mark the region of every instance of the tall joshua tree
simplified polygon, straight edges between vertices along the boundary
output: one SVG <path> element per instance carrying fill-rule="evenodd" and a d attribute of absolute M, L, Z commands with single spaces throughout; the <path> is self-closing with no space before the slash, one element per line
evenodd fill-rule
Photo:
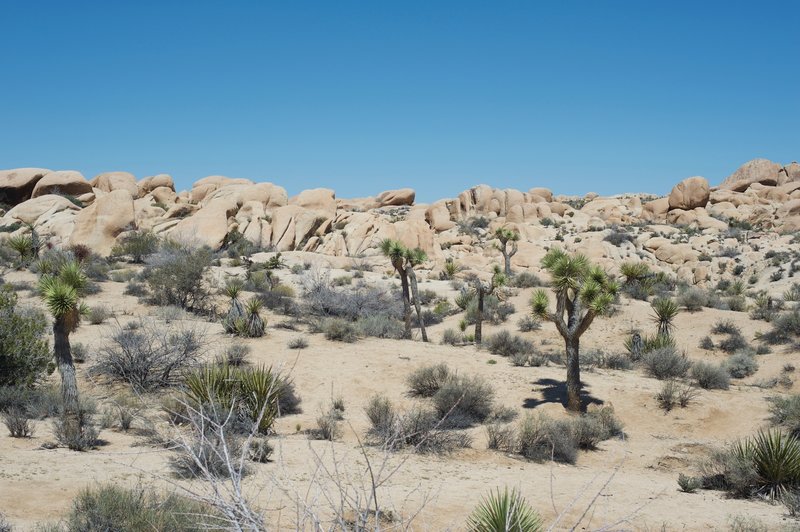
<path fill-rule="evenodd" d="M 391 264 L 400 277 L 402 290 L 402 297 L 404 308 L 405 338 L 411 338 L 411 298 L 412 294 L 423 341 L 427 343 L 428 339 L 418 295 L 418 287 L 414 267 L 424 262 L 427 258 L 425 252 L 418 248 L 410 249 L 397 240 L 385 239 L 380 243 L 380 248 L 383 254 L 390 259 Z"/>
<path fill-rule="evenodd" d="M 499 241 L 498 248 L 502 253 L 504 260 L 504 272 L 507 277 L 511 275 L 511 258 L 518 252 L 518 242 L 520 237 L 517 231 L 510 229 L 501 227 L 496 230 L 494 235 Z M 509 249 L 509 243 L 511 244 Z"/>
<path fill-rule="evenodd" d="M 577 412 L 582 411 L 580 370 L 579 361 L 580 339 L 596 317 L 605 314 L 613 303 L 618 287 L 599 266 L 594 265 L 582 254 L 570 255 L 559 249 L 553 248 L 542 258 L 542 267 L 552 275 L 552 286 L 556 300 L 556 309 L 553 313 L 549 309 L 549 299 L 546 291 L 540 289 L 534 293 L 531 302 L 533 313 L 539 317 L 553 322 L 565 342 L 567 361 L 567 409 Z"/>
<path fill-rule="evenodd" d="M 477 300 L 477 313 L 475 325 L 475 341 L 476 345 L 481 345 L 482 341 L 482 324 L 484 317 L 484 301 L 485 297 L 493 294 L 498 287 L 504 286 L 507 280 L 505 275 L 501 270 L 499 266 L 495 266 L 493 270 L 493 274 L 489 283 L 482 282 L 479 278 L 475 277 L 472 282 Z"/>
<path fill-rule="evenodd" d="M 69 335 L 77 329 L 81 315 L 87 308 L 79 301 L 85 293 L 87 279 L 81 265 L 76 261 L 70 261 L 61 265 L 58 270 L 42 276 L 39 283 L 41 297 L 54 319 L 53 325 L 55 361 L 61 377 L 61 390 L 64 413 L 64 434 L 69 445 L 75 449 L 79 445 L 82 430 L 76 374 L 70 347 Z"/>

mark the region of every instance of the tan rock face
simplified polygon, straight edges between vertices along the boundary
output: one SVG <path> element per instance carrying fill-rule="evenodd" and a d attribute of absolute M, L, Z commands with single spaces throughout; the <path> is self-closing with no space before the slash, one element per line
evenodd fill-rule
<path fill-rule="evenodd" d="M 175 189 L 173 180 L 171 176 L 167 174 L 157 174 L 159 175 L 145 177 L 138 183 L 139 193 L 139 197 L 141 197 L 160 187 L 165 187 L 171 189 L 174 193 Z"/>
<path fill-rule="evenodd" d="M 70 244 L 82 244 L 87 246 L 95 252 L 104 256 L 109 255 L 119 234 L 136 228 L 134 202 L 132 195 L 127 190 L 119 189 L 97 198 L 92 205 L 82 210 L 75 218 L 75 227 L 70 238 Z"/>
<path fill-rule="evenodd" d="M 221 247 L 228 232 L 228 219 L 235 215 L 238 210 L 238 204 L 234 200 L 226 198 L 220 198 L 205 205 L 189 217 L 182 220 L 169 231 L 171 235 L 186 242 L 201 245 L 206 245 L 216 250 Z M 175 208 L 183 206 L 176 205 Z"/>
<path fill-rule="evenodd" d="M 278 251 L 288 251 L 301 248 L 310 237 L 326 222 L 331 220 L 322 216 L 321 211 L 311 210 L 298 205 L 288 205 L 274 210 L 272 214 L 271 231 L 271 237 L 272 243 Z"/>
<path fill-rule="evenodd" d="M 410 206 L 414 204 L 415 198 L 415 191 L 410 188 L 404 188 L 402 189 L 385 191 L 379 194 L 375 199 L 379 207 L 388 206 L 403 206 L 405 205 Z"/>
<path fill-rule="evenodd" d="M 661 198 L 645 203 L 642 208 L 642 217 L 648 221 L 662 221 L 664 220 L 669 209 L 669 198 L 665 197 L 666 198 Z"/>
<path fill-rule="evenodd" d="M 138 197 L 139 189 L 135 178 L 132 174 L 125 172 L 111 172 L 98 175 L 89 182 L 93 188 L 97 188 L 105 192 L 109 192 L 120 189 L 127 190 L 134 199 Z"/>
<path fill-rule="evenodd" d="M 37 182 L 32 192 L 32 197 L 36 197 L 48 194 L 66 194 L 76 196 L 92 192 L 92 186 L 79 172 L 73 171 L 58 171 L 48 173 Z"/>
<path fill-rule="evenodd" d="M 705 207 L 709 200 L 710 193 L 708 181 L 705 178 L 697 176 L 686 179 L 677 184 L 672 190 L 668 198 L 669 210 L 676 209 L 691 210 L 700 207 Z"/>
<path fill-rule="evenodd" d="M 449 211 L 445 202 L 441 201 L 434 204 L 426 208 L 425 215 L 425 219 L 434 231 L 441 232 L 448 230 L 454 227 L 455 223 L 451 221 Z"/>
<path fill-rule="evenodd" d="M 755 159 L 747 162 L 743 165 L 721 183 L 720 188 L 741 192 L 745 191 L 751 184 L 756 183 L 773 186 L 779 185 L 781 168 L 779 164 L 773 162 L 766 159 Z"/>
<path fill-rule="evenodd" d="M 322 188 L 303 190 L 302 192 L 289 200 L 289 204 L 301 207 L 316 212 L 321 215 L 331 219 L 335 217 L 337 205 L 334 190 Z"/>
<path fill-rule="evenodd" d="M 79 207 L 65 197 L 58 195 L 43 195 L 24 202 L 11 209 L 4 217 L 4 219 L 12 218 L 28 224 L 36 224 L 40 217 L 48 218 L 61 211 L 81 211 Z"/>
<path fill-rule="evenodd" d="M 12 206 L 19 204 L 30 199 L 35 186 L 50 170 L 38 168 L 19 168 L 8 170 L 0 170 L 0 202 Z"/>

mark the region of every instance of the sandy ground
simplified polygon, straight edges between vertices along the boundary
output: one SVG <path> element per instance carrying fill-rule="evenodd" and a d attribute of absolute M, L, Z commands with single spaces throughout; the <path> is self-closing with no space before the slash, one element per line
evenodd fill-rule
<path fill-rule="evenodd" d="M 373 448 L 367 452 L 372 464 L 396 470 L 378 491 L 382 506 L 405 516 L 415 515 L 412 530 L 463 530 L 466 515 L 492 487 L 517 486 L 549 523 L 560 519 L 553 529 L 726 530 L 733 515 L 757 518 L 774 530 L 791 523 L 783 507 L 762 502 L 731 499 L 711 490 L 688 495 L 677 490 L 676 477 L 682 472 L 691 474 L 707 449 L 750 434 L 767 423 L 767 398 L 786 390 L 766 390 L 750 385 L 755 381 L 777 376 L 787 361 L 800 367 L 800 354 L 778 350 L 758 358 L 760 368 L 755 376 L 733 383 L 729 391 L 703 391 L 693 405 L 664 414 L 653 399 L 662 384 L 639 371 L 594 370 L 583 375 L 590 396 L 613 406 L 625 427 L 626 439 L 603 442 L 596 452 L 581 452 L 576 465 L 535 464 L 486 449 L 485 427 L 472 428 L 473 447 L 445 457 L 397 454 L 386 457 Z M 494 386 L 498 402 L 522 412 L 544 411 L 553 416 L 566 416 L 562 405 L 553 398 L 553 385 L 565 379 L 564 367 L 519 368 L 485 350 L 408 341 L 366 339 L 353 344 L 330 343 L 322 336 L 270 327 L 268 337 L 245 341 L 252 347 L 251 362 L 277 365 L 292 373 L 305 412 L 283 418 L 277 423 L 275 462 L 255 465 L 245 484 L 256 505 L 266 510 L 274 529 L 290 528 L 296 510 L 291 498 L 307 501 L 325 513 L 329 507 L 321 487 L 330 487 L 334 476 L 355 493 L 368 484 L 365 462 L 358 443 L 369 425 L 363 410 L 370 396 L 380 391 L 401 404 L 407 404 L 405 376 L 424 363 L 445 362 L 460 373 L 481 375 Z M 68 510 L 72 497 L 83 487 L 107 481 L 130 486 L 140 482 L 169 486 L 175 483 L 167 467 L 169 451 L 150 445 L 136 429 L 126 433 L 107 428 L 100 435 L 108 444 L 90 452 L 78 453 L 62 449 L 42 450 L 40 445 L 52 439 L 49 421 L 40 421 L 33 439 L 14 439 L 0 433 L 0 509 L 22 531 L 38 522 L 57 519 Z M 748 339 L 767 326 L 743 313 L 706 309 L 697 313 L 681 313 L 676 320 L 677 340 L 693 359 L 722 360 L 725 354 L 700 350 L 697 344 L 719 318 L 730 318 L 739 325 Z M 596 321 L 582 341 L 582 348 L 622 352 L 624 337 L 633 326 L 650 332 L 649 304 L 625 299 L 616 316 Z M 89 346 L 89 360 L 79 367 L 81 390 L 102 404 L 122 389 L 87 377 L 96 350 L 110 333 L 111 325 L 83 325 L 72 338 Z M 334 443 L 310 441 L 305 434 L 330 398 L 341 395 L 345 399 L 347 428 L 342 439 Z M 90 305 L 104 304 L 112 309 L 121 323 L 155 311 L 122 294 L 123 283 L 105 282 L 101 293 L 87 299 Z M 502 326 L 486 326 L 486 335 L 501 329 L 516 330 L 516 321 L 526 312 L 531 290 L 521 290 L 511 299 L 518 311 Z M 553 327 L 546 323 L 540 331 L 522 334 L 546 350 L 559 351 L 562 344 Z M 233 341 L 216 324 L 207 324 L 211 358 Z M 287 342 L 300 334 L 307 338 L 311 346 L 301 351 L 288 349 Z M 435 343 L 444 329 L 457 325 L 458 315 L 430 329 Z M 145 414 L 167 430 L 152 396 Z M 423 282 L 421 287 L 454 294 L 445 282 Z M 18 272 L 6 276 L 8 281 L 34 280 L 32 275 Z M 321 474 L 320 463 L 332 470 L 334 461 L 340 474 Z M 286 318 L 269 315 L 270 326 Z M 380 274 L 367 275 L 374 282 L 383 282 Z"/>

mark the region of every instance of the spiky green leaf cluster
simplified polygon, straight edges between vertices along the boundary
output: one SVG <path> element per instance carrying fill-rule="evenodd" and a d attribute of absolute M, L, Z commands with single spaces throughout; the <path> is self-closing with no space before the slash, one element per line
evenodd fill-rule
<path fill-rule="evenodd" d="M 745 463 L 751 463 L 755 471 L 758 484 L 757 491 L 770 498 L 778 499 L 791 489 L 796 489 L 800 483 L 800 441 L 796 438 L 779 430 L 759 431 L 754 437 L 734 445 L 734 453 Z"/>
<path fill-rule="evenodd" d="M 467 524 L 468 530 L 475 532 L 537 532 L 543 529 L 542 519 L 515 488 L 509 491 L 506 487 L 501 493 L 499 489 L 495 492 L 491 492 L 488 497 L 484 497 L 469 517 Z"/>
<path fill-rule="evenodd" d="M 620 288 L 601 267 L 592 264 L 586 256 L 581 254 L 570 255 L 558 248 L 552 248 L 543 258 L 541 264 L 552 275 L 552 284 L 557 298 L 564 298 L 569 301 L 580 301 L 582 306 L 597 315 L 603 315 L 610 309 Z M 539 317 L 548 317 L 548 296 L 543 290 L 537 290 L 534 294 L 531 301 L 532 312 Z"/>
<path fill-rule="evenodd" d="M 385 257 L 389 258 L 395 268 L 403 268 L 407 264 L 413 266 L 419 265 L 427 260 L 427 255 L 422 249 L 418 248 L 411 249 L 407 247 L 398 240 L 390 239 L 386 239 L 380 242 L 379 248 Z"/>
<path fill-rule="evenodd" d="M 56 318 L 69 318 L 70 329 L 77 325 L 82 309 L 80 299 L 84 294 L 88 281 L 80 263 L 76 261 L 70 261 L 62 264 L 57 272 L 43 275 L 39 282 L 39 291 L 44 302 L 51 314 Z"/>

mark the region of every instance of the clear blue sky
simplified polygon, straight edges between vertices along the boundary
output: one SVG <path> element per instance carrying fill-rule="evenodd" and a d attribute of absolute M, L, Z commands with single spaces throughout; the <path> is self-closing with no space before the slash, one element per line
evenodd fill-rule
<path fill-rule="evenodd" d="M 427 1 L 226 2 L 142 0 L 105 2 L 0 0 L 0 168 L 27 166 L 81 170 L 88 178 L 102 171 L 127 170 L 140 177 L 166 171 L 183 189 L 202 176 L 217 174 L 277 182 L 293 194 L 304 188 L 328 186 L 340 196 L 370 195 L 389 188 L 413 186 L 422 202 L 452 196 L 476 183 L 523 189 L 545 185 L 560 193 L 645 191 L 663 193 L 684 176 L 705 175 L 715 184 L 746 160 L 760 156 L 785 163 L 800 157 L 800 2 L 672 1 L 431 2 Z"/>

